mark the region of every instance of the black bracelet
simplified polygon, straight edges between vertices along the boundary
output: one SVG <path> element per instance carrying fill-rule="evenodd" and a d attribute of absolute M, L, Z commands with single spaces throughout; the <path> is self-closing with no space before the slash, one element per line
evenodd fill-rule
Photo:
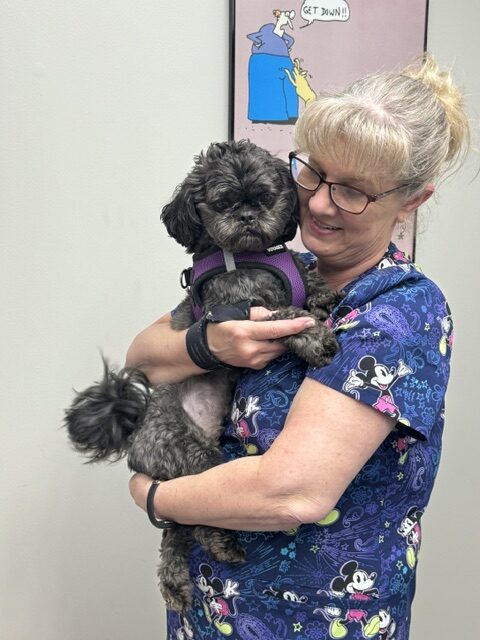
<path fill-rule="evenodd" d="M 160 518 L 157 518 L 154 508 L 154 499 L 156 491 L 160 483 L 160 480 L 154 480 L 149 490 L 147 497 L 147 512 L 150 522 L 156 527 L 162 529 L 166 529 L 171 528 L 176 524 L 172 521 Z"/>
<path fill-rule="evenodd" d="M 186 345 L 187 351 L 191 359 L 196 365 L 205 370 L 215 370 L 225 365 L 213 355 L 209 349 L 206 334 L 206 329 L 208 322 L 204 317 L 189 327 L 186 336 Z"/>

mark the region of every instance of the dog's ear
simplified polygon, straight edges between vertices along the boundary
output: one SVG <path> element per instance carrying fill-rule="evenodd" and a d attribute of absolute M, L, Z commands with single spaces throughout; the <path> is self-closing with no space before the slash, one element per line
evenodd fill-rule
<path fill-rule="evenodd" d="M 283 192 L 284 196 L 287 200 L 292 213 L 287 223 L 281 238 L 282 242 L 286 242 L 294 239 L 297 232 L 299 221 L 299 208 L 297 191 L 294 183 L 291 177 L 288 165 L 287 163 L 279 158 L 274 157 L 273 159 L 275 167 L 279 175 L 282 182 Z"/>
<path fill-rule="evenodd" d="M 289 220 L 285 228 L 285 230 L 282 236 L 282 241 L 285 242 L 292 240 L 295 238 L 297 232 L 299 221 L 299 214 L 298 201 L 297 196 L 295 192 L 292 198 L 292 215 Z"/>
<path fill-rule="evenodd" d="M 177 242 L 186 248 L 189 253 L 194 252 L 196 243 L 200 237 L 202 226 L 201 219 L 195 205 L 192 181 L 188 177 L 182 184 L 178 186 L 171 202 L 164 207 L 162 211 L 161 218 L 170 236 L 174 238 Z"/>

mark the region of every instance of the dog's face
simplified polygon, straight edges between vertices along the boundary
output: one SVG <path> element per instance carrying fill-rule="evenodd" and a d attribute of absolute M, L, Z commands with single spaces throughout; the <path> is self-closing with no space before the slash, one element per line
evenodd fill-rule
<path fill-rule="evenodd" d="M 191 253 L 202 251 L 214 245 L 233 252 L 262 250 L 281 240 L 285 241 L 294 238 L 297 225 L 297 195 L 286 164 L 266 151 L 247 141 L 214 144 L 196 158 L 194 168 L 177 190 L 175 197 L 163 210 L 162 219 L 171 235 Z"/>

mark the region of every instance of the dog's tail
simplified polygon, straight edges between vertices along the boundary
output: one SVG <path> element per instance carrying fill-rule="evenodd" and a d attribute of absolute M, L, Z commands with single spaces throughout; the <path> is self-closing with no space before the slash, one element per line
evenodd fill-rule
<path fill-rule="evenodd" d="M 90 463 L 106 459 L 114 462 L 124 456 L 131 436 L 144 417 L 152 389 L 147 378 L 140 370 L 126 368 L 115 373 L 104 358 L 104 379 L 81 392 L 77 392 L 73 403 L 65 412 L 65 425 L 74 448 L 88 457 Z"/>

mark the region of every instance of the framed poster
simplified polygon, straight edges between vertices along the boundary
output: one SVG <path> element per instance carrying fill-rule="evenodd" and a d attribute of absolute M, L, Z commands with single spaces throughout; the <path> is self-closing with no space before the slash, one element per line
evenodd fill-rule
<path fill-rule="evenodd" d="M 369 73 L 388 70 L 399 70 L 425 50 L 429 0 L 286 0 L 279 3 L 274 0 L 230 0 L 231 49 L 229 135 L 232 140 L 246 138 L 285 159 L 293 147 L 292 135 L 295 123 L 307 103 L 314 99 L 318 90 L 340 88 Z M 405 228 L 398 231 L 393 239 L 399 247 L 413 256 L 415 241 L 415 218 Z"/>

